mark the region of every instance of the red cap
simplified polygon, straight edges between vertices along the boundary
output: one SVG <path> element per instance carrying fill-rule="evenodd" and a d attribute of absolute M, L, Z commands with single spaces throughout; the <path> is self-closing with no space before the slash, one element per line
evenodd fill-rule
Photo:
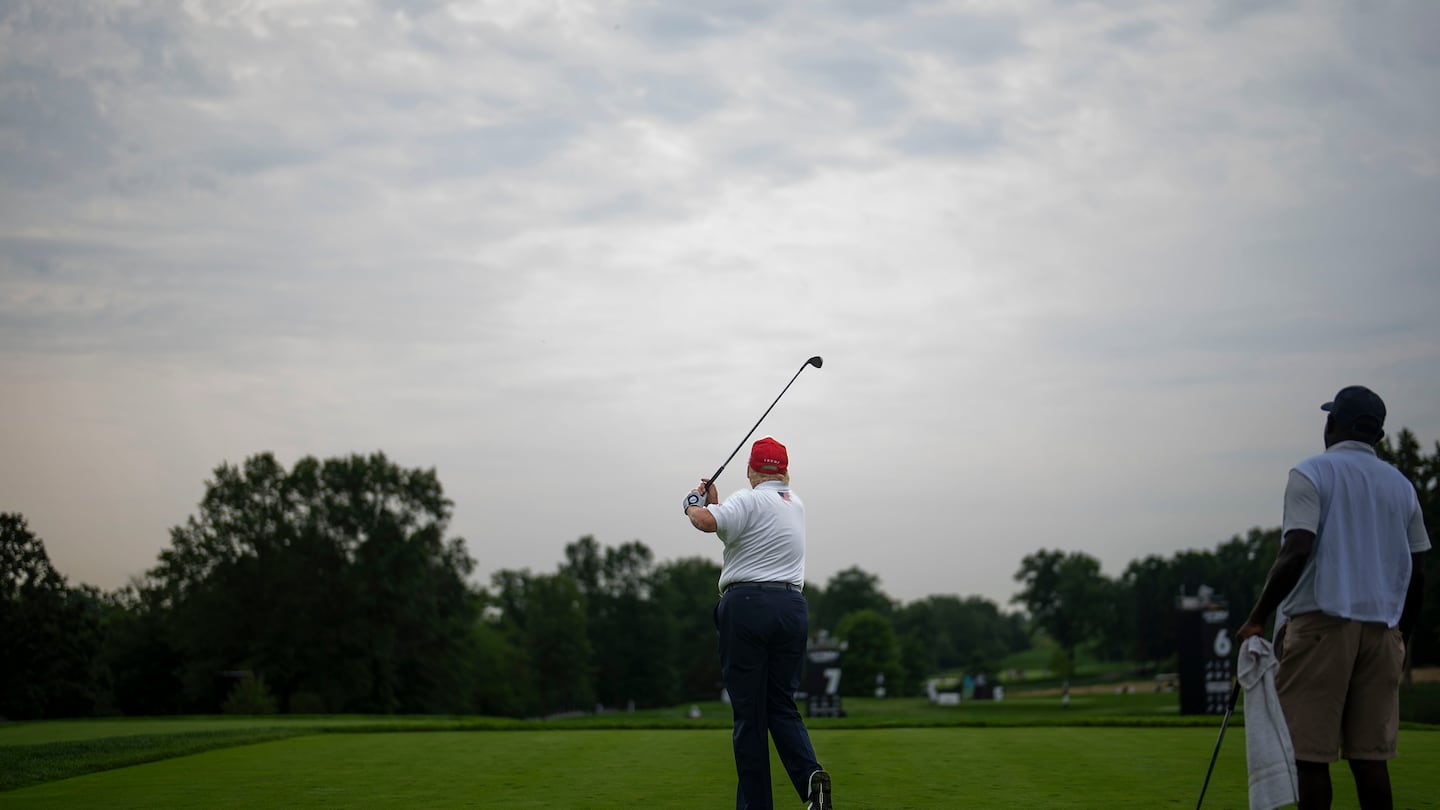
<path fill-rule="evenodd" d="M 788 456 L 785 446 L 771 437 L 765 437 L 755 442 L 752 448 L 749 463 L 750 468 L 763 474 L 776 474 L 785 473 L 788 468 Z"/>

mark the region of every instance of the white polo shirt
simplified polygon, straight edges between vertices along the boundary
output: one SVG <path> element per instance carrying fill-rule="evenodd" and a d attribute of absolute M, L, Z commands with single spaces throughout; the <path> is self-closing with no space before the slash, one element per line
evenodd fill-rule
<path fill-rule="evenodd" d="M 706 506 L 716 519 L 718 537 L 724 544 L 722 570 L 719 582 L 720 590 L 735 582 L 785 582 L 804 587 L 805 540 L 804 505 L 786 483 L 778 481 L 764 481 L 754 488 L 737 492 L 724 502 Z"/>
<path fill-rule="evenodd" d="M 1372 446 L 1355 440 L 1336 443 L 1321 454 L 1305 460 L 1291 470 L 1286 490 L 1282 535 L 1299 528 L 1316 534 L 1314 549 L 1297 584 L 1278 609 L 1286 617 L 1317 611 L 1358 621 L 1381 622 L 1395 628 L 1401 616 L 1411 573 L 1411 554 L 1426 551 L 1431 547 L 1414 487 L 1396 468 L 1377 457 Z"/>

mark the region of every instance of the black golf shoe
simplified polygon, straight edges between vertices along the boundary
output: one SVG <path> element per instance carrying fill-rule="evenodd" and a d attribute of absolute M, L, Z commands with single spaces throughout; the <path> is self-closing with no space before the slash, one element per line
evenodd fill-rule
<path fill-rule="evenodd" d="M 809 781 L 807 810 L 832 810 L 832 788 L 830 775 L 823 770 L 817 770 L 811 774 Z"/>

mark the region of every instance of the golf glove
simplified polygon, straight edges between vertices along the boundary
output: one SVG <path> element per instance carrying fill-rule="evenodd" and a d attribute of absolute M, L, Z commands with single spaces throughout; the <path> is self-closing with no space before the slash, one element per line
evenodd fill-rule
<path fill-rule="evenodd" d="M 688 509 L 692 506 L 705 506 L 706 497 L 704 493 L 696 491 L 691 491 L 685 496 L 683 510 L 688 513 Z"/>

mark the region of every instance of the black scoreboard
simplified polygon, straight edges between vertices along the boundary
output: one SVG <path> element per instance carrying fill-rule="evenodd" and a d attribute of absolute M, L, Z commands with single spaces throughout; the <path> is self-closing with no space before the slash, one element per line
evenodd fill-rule
<path fill-rule="evenodd" d="M 841 650 L 830 648 L 816 648 L 808 650 L 804 677 L 802 683 L 807 716 L 812 717 L 845 717 L 839 689 L 841 680 Z"/>
<path fill-rule="evenodd" d="M 1235 672 L 1233 631 L 1230 626 L 1230 613 L 1226 606 L 1205 594 L 1200 597 L 1181 597 L 1177 606 L 1177 633 L 1180 705 L 1180 714 L 1225 714 Z"/>

